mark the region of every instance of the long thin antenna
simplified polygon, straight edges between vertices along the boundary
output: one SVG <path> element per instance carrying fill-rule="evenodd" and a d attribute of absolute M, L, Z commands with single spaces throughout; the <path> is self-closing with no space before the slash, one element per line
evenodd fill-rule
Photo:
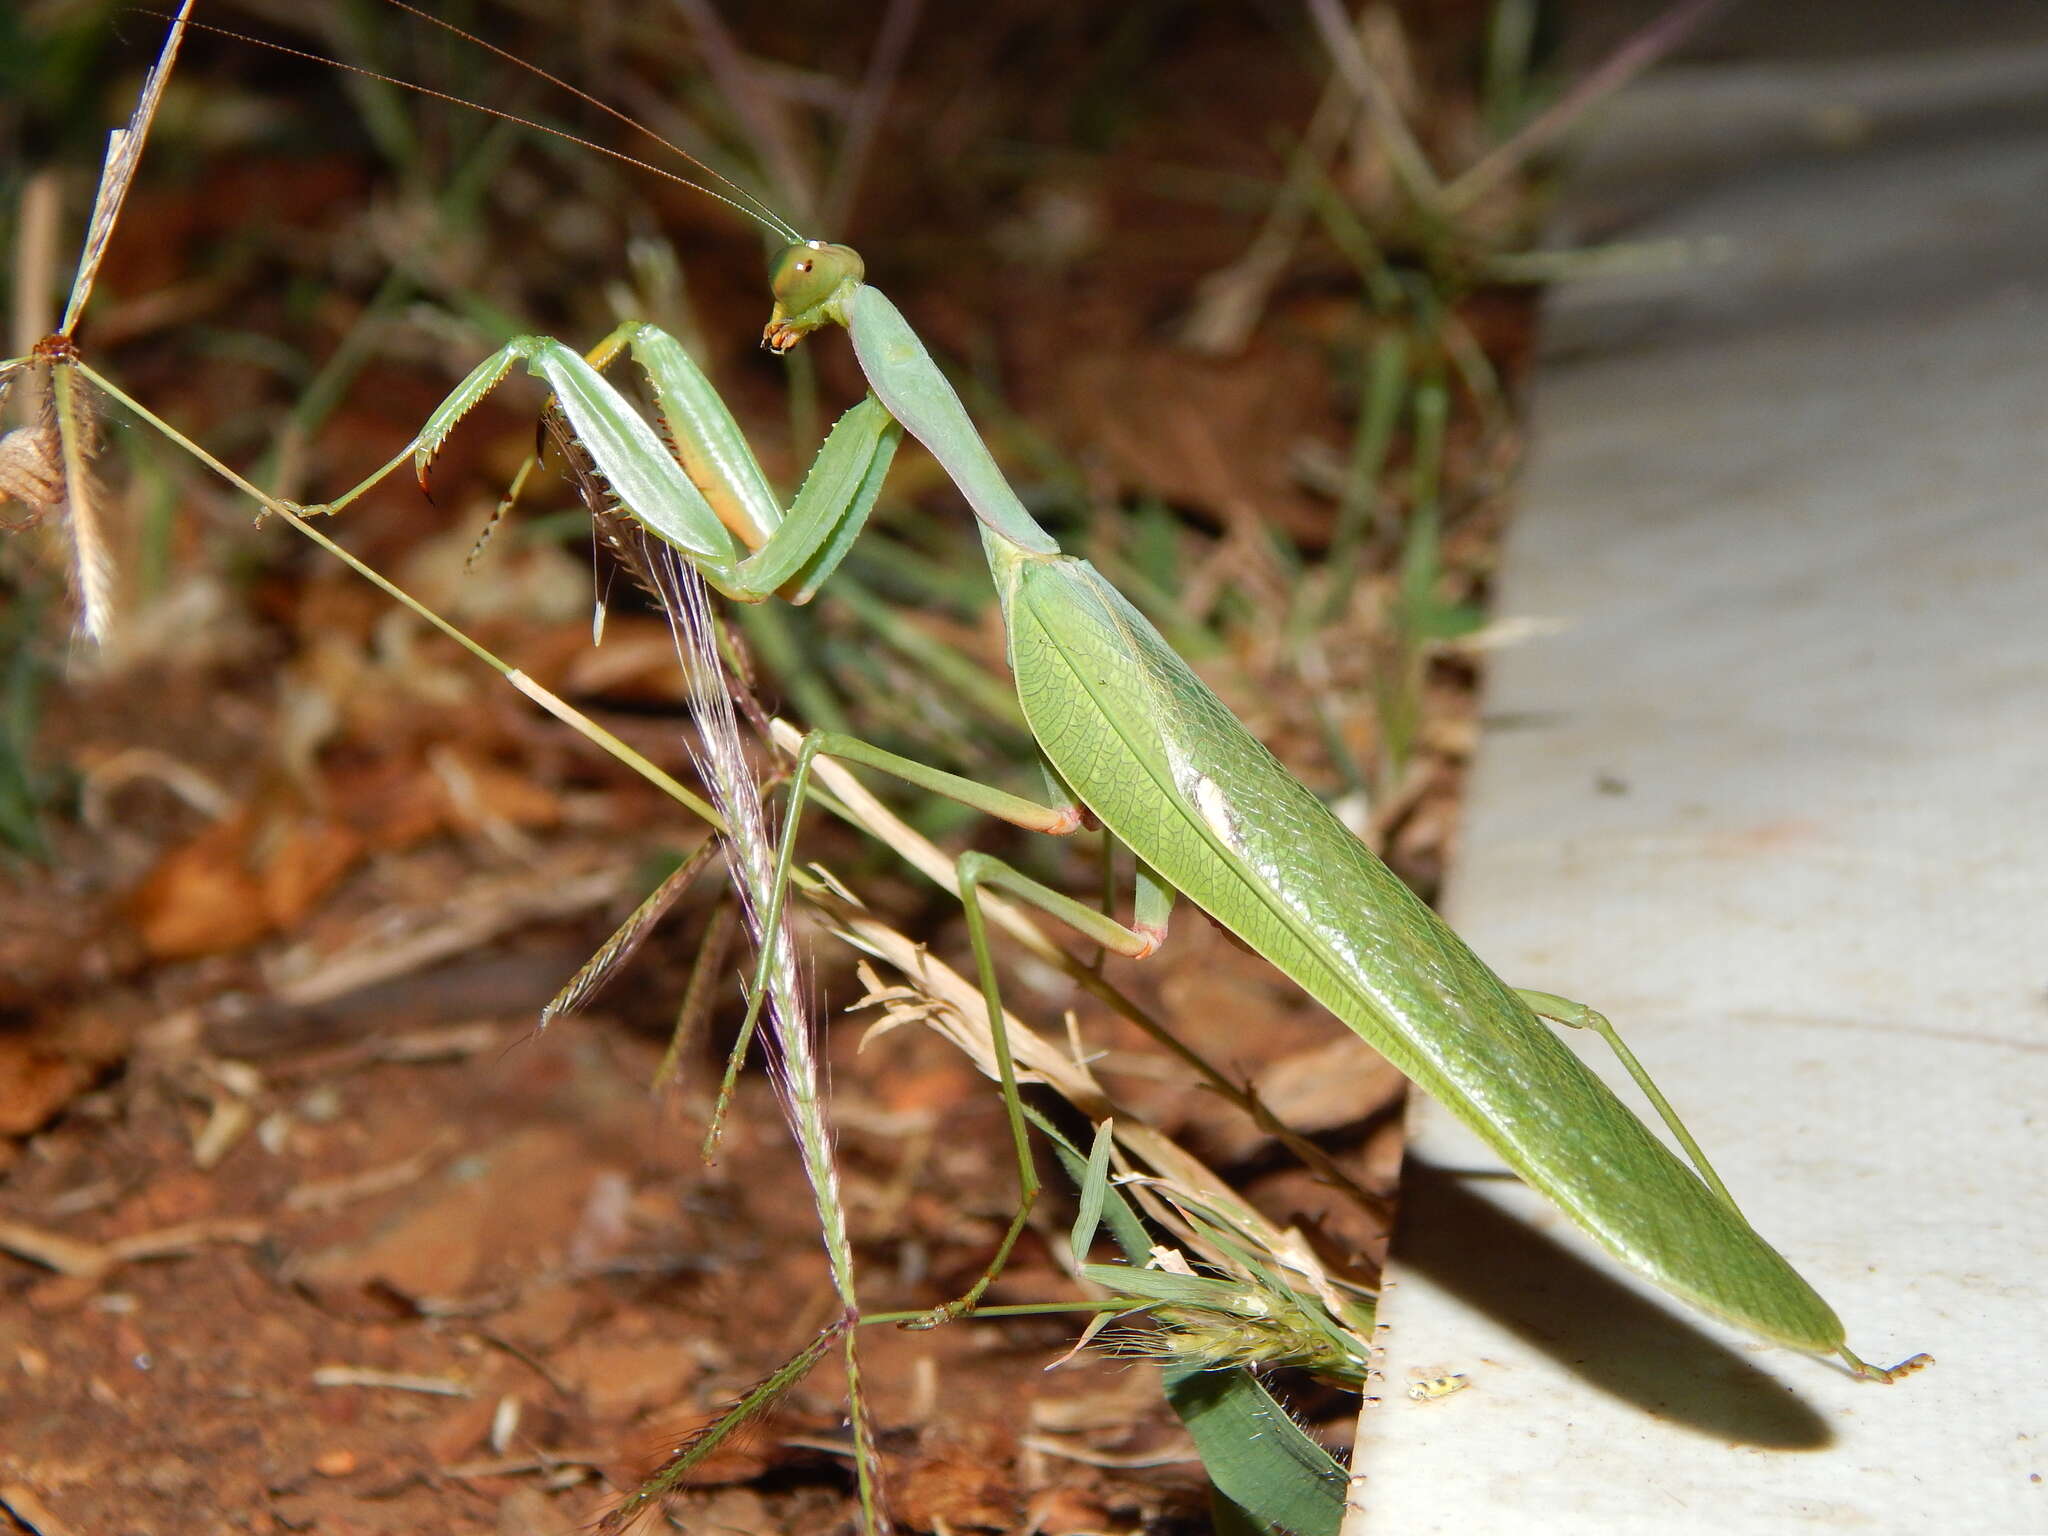
<path fill-rule="evenodd" d="M 405 0 L 386 0 L 387 4 L 423 20 L 530 73 L 608 115 L 700 169 L 761 210 L 794 243 L 802 243 L 802 237 L 749 190 L 634 117 L 532 61 Z"/>
<path fill-rule="evenodd" d="M 558 127 L 447 92 L 318 53 L 203 22 L 187 21 L 188 27 L 362 77 L 483 114 L 558 139 L 690 189 L 725 204 L 794 244 L 805 238 L 752 194 L 695 156 L 626 115 L 519 58 L 397 0 L 387 1 L 459 34 L 619 117 L 707 174 L 732 187 L 756 207 L 678 173 Z"/>

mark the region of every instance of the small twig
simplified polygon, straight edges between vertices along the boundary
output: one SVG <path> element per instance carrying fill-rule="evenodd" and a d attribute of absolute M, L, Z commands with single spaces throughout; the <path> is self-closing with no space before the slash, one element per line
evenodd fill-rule
<path fill-rule="evenodd" d="M 121 751 L 85 770 L 80 790 L 80 821 L 94 832 L 104 832 L 110 823 L 109 802 L 120 790 L 138 781 L 158 784 L 194 810 L 216 821 L 226 819 L 236 807 L 232 796 L 212 778 L 170 754 L 153 749 L 137 747 Z"/>
<path fill-rule="evenodd" d="M 380 1370 L 374 1368 L 331 1365 L 318 1368 L 311 1374 L 312 1385 L 325 1388 L 359 1388 L 389 1390 L 445 1397 L 468 1397 L 473 1395 L 470 1387 L 456 1380 Z"/>
<path fill-rule="evenodd" d="M 779 190 L 787 212 L 801 228 L 810 228 L 817 212 L 818 200 L 813 180 L 786 130 L 779 103 L 772 100 L 755 63 L 747 58 L 715 8 L 706 0 L 673 0 L 694 30 L 706 69 L 725 96 L 768 175 L 771 185 Z"/>
<path fill-rule="evenodd" d="M 345 1176 L 300 1184 L 284 1195 L 283 1208 L 293 1211 L 319 1211 L 330 1210 L 419 1181 L 443 1155 L 461 1140 L 452 1129 L 443 1127 L 426 1147 L 407 1158 Z"/>
<path fill-rule="evenodd" d="M 1235 261 L 1206 275 L 1198 285 L 1195 300 L 1179 332 L 1183 345 L 1211 356 L 1231 356 L 1241 351 L 1257 323 L 1272 290 L 1300 242 L 1311 213 L 1315 186 L 1324 168 L 1349 133 L 1358 111 L 1357 97 L 1346 82 L 1334 72 L 1326 84 L 1290 166 L 1288 177 L 1268 206 L 1264 220 L 1248 247 Z"/>
<path fill-rule="evenodd" d="M 312 1008 L 373 984 L 412 974 L 451 956 L 470 953 L 509 930 L 530 922 L 568 915 L 615 900 L 632 873 L 623 862 L 585 874 L 545 868 L 539 875 L 525 873 L 471 894 L 460 909 L 451 913 L 438 909 L 435 923 L 415 923 L 403 937 L 396 937 L 398 924 L 386 921 L 361 940 L 340 951 L 311 961 L 296 975 L 290 974 L 294 956 L 286 956 L 277 966 L 271 994 L 274 1001 L 289 1007 Z"/>
<path fill-rule="evenodd" d="M 217 1241 L 251 1245 L 261 1242 L 269 1229 L 256 1219 L 223 1218 L 174 1225 L 101 1244 L 87 1243 L 23 1223 L 0 1220 L 0 1249 L 66 1276 L 100 1279 L 127 1263 L 178 1255 Z"/>
<path fill-rule="evenodd" d="M 62 1275 L 93 1277 L 104 1275 L 111 1266 L 104 1249 L 99 1245 L 83 1242 L 17 1222 L 0 1220 L 0 1249 Z"/>
<path fill-rule="evenodd" d="M 0 1506 L 36 1536 L 78 1536 L 77 1528 L 61 1520 L 47 1507 L 33 1490 L 22 1484 L 0 1485 Z"/>
<path fill-rule="evenodd" d="M 1019 1443 L 1026 1448 L 1053 1457 L 1103 1469 L 1132 1470 L 1199 1462 L 1200 1458 L 1192 1439 L 1149 1452 L 1121 1454 L 1097 1451 L 1084 1447 L 1066 1444 L 1043 1436 L 1027 1436 Z"/>
<path fill-rule="evenodd" d="M 487 1345 L 500 1351 L 533 1372 L 556 1396 L 567 1402 L 577 1397 L 577 1389 L 564 1379 L 536 1354 L 499 1335 L 482 1328 L 472 1329 L 472 1336 Z M 564 1454 L 565 1459 L 575 1459 Z"/>
<path fill-rule="evenodd" d="M 49 331 L 57 258 L 61 204 L 61 179 L 53 168 L 34 173 L 23 183 L 17 204 L 17 230 L 14 255 L 14 291 L 8 348 L 11 353 L 25 354 Z"/>
<path fill-rule="evenodd" d="M 614 1454 L 588 1450 L 538 1451 L 526 1456 L 500 1458 L 456 1464 L 443 1469 L 444 1475 L 464 1481 L 539 1472 L 553 1472 L 565 1465 L 600 1468 L 617 1458 Z"/>

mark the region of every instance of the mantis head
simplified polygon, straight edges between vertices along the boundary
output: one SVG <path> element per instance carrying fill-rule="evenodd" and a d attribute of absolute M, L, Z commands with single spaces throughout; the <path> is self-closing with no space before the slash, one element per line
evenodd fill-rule
<path fill-rule="evenodd" d="M 769 272 L 776 303 L 763 334 L 763 345 L 779 354 L 789 351 L 808 333 L 827 323 L 846 323 L 844 305 L 864 279 L 865 267 L 861 256 L 849 246 L 813 240 L 784 247 L 771 261 Z"/>

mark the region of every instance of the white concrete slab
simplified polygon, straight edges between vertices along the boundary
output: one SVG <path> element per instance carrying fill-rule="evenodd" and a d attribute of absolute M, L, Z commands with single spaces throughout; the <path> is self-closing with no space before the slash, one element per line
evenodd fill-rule
<path fill-rule="evenodd" d="M 1751 169 L 1642 232 L 1714 231 L 1737 241 L 1743 261 L 1660 291 L 1650 326 L 1635 292 L 1631 341 L 1546 370 L 1536 393 L 1536 448 L 1502 583 L 1501 612 L 1569 620 L 1568 631 L 1499 658 L 1449 916 L 1510 981 L 1584 998 L 1615 1018 L 1684 1112 L 1757 1225 L 1838 1308 L 1858 1352 L 1882 1364 L 1924 1348 L 1939 1364 L 1889 1389 L 1739 1337 L 1635 1286 L 1427 1101 L 1414 1112 L 1416 1162 L 1386 1301 L 1388 1379 L 1355 1495 L 1365 1532 L 2048 1532 L 2048 619 L 2048 135 L 2012 124 Z M 1455 1370 L 1469 1389 L 1418 1404 L 1404 1384 Z"/>

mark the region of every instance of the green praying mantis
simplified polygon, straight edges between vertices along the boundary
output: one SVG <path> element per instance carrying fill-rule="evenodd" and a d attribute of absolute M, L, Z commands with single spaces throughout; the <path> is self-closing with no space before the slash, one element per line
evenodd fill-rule
<path fill-rule="evenodd" d="M 1231 714 L 1149 621 L 1088 562 L 1064 553 L 1012 491 L 950 384 L 895 305 L 866 280 L 863 259 L 846 245 L 796 239 L 771 261 L 773 309 L 762 344 L 784 354 L 822 326 L 845 326 L 871 393 L 836 422 L 786 513 L 714 387 L 675 339 L 648 324 L 626 323 L 586 356 L 550 337 L 520 336 L 478 366 L 424 425 L 410 450 L 421 477 L 462 416 L 519 366 L 539 378 L 622 514 L 678 552 L 720 593 L 742 602 L 809 600 L 857 539 L 905 430 L 941 464 L 973 511 L 1007 630 L 1007 654 L 1024 715 L 1060 797 L 1036 802 L 912 761 L 843 734 L 811 732 L 796 755 L 774 900 L 782 900 L 813 762 L 821 755 L 888 774 L 1030 830 L 1069 834 L 1090 815 L 1138 859 L 1133 921 L 1126 925 L 980 853 L 961 859 L 961 895 L 988 1013 L 1000 1032 L 1003 1011 L 978 893 L 995 888 L 1040 908 L 1115 953 L 1142 959 L 1163 943 L 1173 900 L 1182 895 L 1282 971 L 1453 1113 L 1622 1264 L 1673 1296 L 1773 1344 L 1840 1359 L 1858 1376 L 1887 1383 L 1927 1362 L 1922 1355 L 1879 1368 L 1853 1354 L 1837 1314 L 1747 1220 L 1685 1127 L 1605 1017 L 1580 1003 L 1507 985 Z M 1601 1034 L 1686 1151 L 1683 1162 L 1562 1041 L 1544 1020 Z M 934 1320 L 970 1312 L 1015 1245 L 1038 1187 L 1013 1073 L 999 1039 L 1003 1086 L 1018 1162 L 1021 1204 L 986 1271 Z M 624 354 L 643 369 L 674 452 L 601 371 Z"/>
<path fill-rule="evenodd" d="M 825 326 L 845 327 L 871 392 L 835 423 L 790 507 L 782 508 L 732 415 L 680 342 L 649 324 L 624 324 L 586 355 L 550 337 L 520 336 L 475 368 L 391 464 L 319 512 L 339 511 L 410 455 L 421 478 L 462 417 L 519 367 L 537 376 L 612 510 L 670 548 L 725 597 L 745 602 L 810 600 L 857 541 L 906 430 L 935 457 L 972 508 L 1000 606 L 1018 698 L 1055 793 L 1033 801 L 918 763 L 843 734 L 811 732 L 796 752 L 765 932 L 773 936 L 792 875 L 796 835 L 818 757 L 885 773 L 1033 831 L 1071 834 L 1090 816 L 1138 860 L 1133 919 L 1126 925 L 979 852 L 959 860 L 960 893 L 996 1052 L 1021 1189 L 1018 1208 L 982 1274 L 928 1323 L 972 1312 L 1021 1236 L 1038 1188 L 980 893 L 994 889 L 1036 906 L 1114 953 L 1142 959 L 1164 943 L 1173 902 L 1184 896 L 1278 968 L 1454 1113 L 1624 1266 L 1674 1296 L 1767 1342 L 1841 1359 L 1857 1376 L 1888 1383 L 1928 1361 L 1917 1355 L 1885 1369 L 1856 1356 L 1833 1309 L 1751 1226 L 1683 1124 L 1603 1015 L 1559 996 L 1509 987 L 1246 730 L 1149 622 L 1087 561 L 1065 554 L 1012 491 L 943 372 L 850 247 L 805 239 L 775 220 L 788 243 L 770 263 L 774 307 L 762 341 L 780 355 Z M 1544 1022 L 1600 1033 L 1684 1150 L 1681 1161 Z M 603 374 L 627 356 L 644 372 L 666 431 L 658 431 Z M 750 1027 L 775 959 L 772 937 L 762 951 L 749 995 Z"/>

